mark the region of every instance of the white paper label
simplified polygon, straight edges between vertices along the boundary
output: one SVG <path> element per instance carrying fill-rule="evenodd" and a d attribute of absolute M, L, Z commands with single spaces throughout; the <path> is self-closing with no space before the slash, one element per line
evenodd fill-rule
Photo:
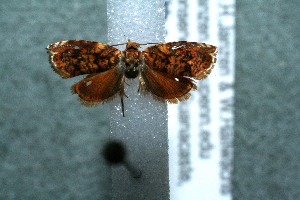
<path fill-rule="evenodd" d="M 233 153 L 232 145 L 234 120 L 233 113 L 234 92 L 233 88 L 234 80 L 235 12 L 235 0 L 171 0 L 167 2 L 167 19 L 166 24 L 167 34 L 166 41 L 177 41 L 184 40 L 194 42 L 203 42 L 214 45 L 218 47 L 217 63 L 209 76 L 204 80 L 198 81 L 198 90 L 193 92 L 189 100 L 176 105 L 168 105 L 169 118 L 168 120 L 169 136 L 169 153 L 170 157 L 169 161 L 170 171 L 170 200 L 229 200 L 232 198 L 231 193 L 231 177 Z"/>

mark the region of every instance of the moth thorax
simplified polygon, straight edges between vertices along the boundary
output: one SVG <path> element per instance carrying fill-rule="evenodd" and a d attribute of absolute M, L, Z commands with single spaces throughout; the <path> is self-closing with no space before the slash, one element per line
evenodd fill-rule
<path fill-rule="evenodd" d="M 139 73 L 139 65 L 140 61 L 139 56 L 140 58 L 140 53 L 136 50 L 132 50 L 130 49 L 125 51 L 125 60 L 124 58 L 125 66 L 125 76 L 128 78 L 132 78 L 132 79 L 137 77 Z"/>
<path fill-rule="evenodd" d="M 125 63 L 126 67 L 125 71 L 124 73 L 126 78 L 128 78 L 133 79 L 137 77 L 139 73 L 138 64 L 139 63 Z"/>

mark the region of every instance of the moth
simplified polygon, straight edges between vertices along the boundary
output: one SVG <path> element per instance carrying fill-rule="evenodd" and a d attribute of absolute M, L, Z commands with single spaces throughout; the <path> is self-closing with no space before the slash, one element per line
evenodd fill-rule
<path fill-rule="evenodd" d="M 139 78 L 139 92 L 143 94 L 151 94 L 155 100 L 177 104 L 180 101 L 187 100 L 190 96 L 190 91 L 198 89 L 194 81 L 206 78 L 210 73 L 216 62 L 217 49 L 215 46 L 203 43 L 181 41 L 177 42 L 140 44 L 136 42 L 129 41 L 123 44 L 109 45 L 97 42 L 84 40 L 67 40 L 51 44 L 46 48 L 49 55 L 49 60 L 53 69 L 63 78 L 70 78 L 81 75 L 87 75 L 84 79 L 74 84 L 71 88 L 72 92 L 77 94 L 84 105 L 89 106 L 110 101 L 117 95 L 121 97 L 122 113 L 124 117 L 124 105 L 123 98 L 127 97 L 124 91 L 125 78 L 132 79 Z M 139 51 L 140 45 L 156 44 L 141 51 Z M 125 51 L 121 51 L 114 47 L 118 45 L 126 45 Z"/>

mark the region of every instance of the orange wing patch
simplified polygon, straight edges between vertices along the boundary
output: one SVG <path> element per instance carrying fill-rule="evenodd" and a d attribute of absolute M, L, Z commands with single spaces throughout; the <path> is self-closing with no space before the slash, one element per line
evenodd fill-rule
<path fill-rule="evenodd" d="M 190 77 L 197 79 L 203 79 L 207 77 L 210 73 L 216 62 L 217 47 L 203 43 L 181 41 L 179 42 L 173 42 L 155 45 L 156 46 L 149 47 L 143 51 L 144 59 L 147 66 L 154 70 L 162 72 L 168 74 L 172 76 L 179 77 L 183 76 Z"/>
<path fill-rule="evenodd" d="M 197 88 L 192 79 L 184 77 L 180 77 L 176 78 L 173 76 L 154 70 L 149 67 L 145 67 L 142 71 L 141 69 L 140 88 L 144 94 L 151 93 L 156 100 L 162 101 L 166 101 L 170 103 L 175 103 L 175 105 L 179 101 L 187 100 L 190 96 L 189 90 L 196 90 Z"/>
<path fill-rule="evenodd" d="M 118 68 L 114 68 L 110 69 L 110 70 L 90 76 L 88 76 L 84 79 L 77 83 L 73 85 L 71 89 L 72 89 L 73 93 L 77 93 L 79 95 L 80 99 L 84 105 L 91 106 L 95 105 L 96 103 L 109 101 L 113 99 L 117 93 L 121 96 L 121 99 L 124 95 L 124 77 L 122 72 L 121 74 Z"/>
<path fill-rule="evenodd" d="M 48 53 L 51 57 L 49 59 L 53 69 L 64 78 L 68 78 L 84 74 L 89 74 L 103 72 L 108 70 L 116 66 L 119 62 L 119 57 L 121 53 L 118 49 L 108 45 L 96 42 L 83 40 L 66 40 L 68 41 L 63 41 L 52 44 L 47 47 Z"/>

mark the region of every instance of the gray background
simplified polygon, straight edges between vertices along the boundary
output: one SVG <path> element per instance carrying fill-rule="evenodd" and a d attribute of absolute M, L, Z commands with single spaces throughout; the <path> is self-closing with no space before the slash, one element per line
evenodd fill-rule
<path fill-rule="evenodd" d="M 0 113 L 0 199 L 94 199 L 110 199 L 110 171 L 99 155 L 101 147 L 109 132 L 109 109 L 107 105 L 99 106 L 95 108 L 89 108 L 82 106 L 70 92 L 70 86 L 81 78 L 64 80 L 51 70 L 48 60 L 48 56 L 45 49 L 48 44 L 67 39 L 86 39 L 106 42 L 106 2 L 97 0 L 87 1 L 76 0 L 68 1 L 58 0 L 54 1 L 9 0 L 1 2 L 0 17 L 1 34 L 0 63 Z"/>
<path fill-rule="evenodd" d="M 101 105 L 96 108 L 87 108 L 80 105 L 69 92 L 69 86 L 81 78 L 63 80 L 51 70 L 45 48 L 48 44 L 65 39 L 85 39 L 106 42 L 106 2 L 97 0 L 83 1 L 78 0 L 66 1 L 55 1 L 5 0 L 0 5 L 0 165 L 0 199 L 109 199 L 111 191 L 109 169 L 98 154 L 107 137 L 109 130 L 109 105 Z M 257 199 L 269 200 L 300 199 L 300 105 L 299 101 L 300 59 L 299 36 L 300 0 L 285 0 L 237 1 L 236 80 L 235 126 L 233 188 L 234 199 L 252 200 Z"/>
<path fill-rule="evenodd" d="M 233 192 L 235 199 L 288 200 L 300 200 L 300 81 L 300 28 L 299 24 L 300 16 L 300 0 L 279 0 L 241 1 L 237 0 L 237 13 L 236 79 L 235 90 L 236 88 L 235 121 L 236 121 L 234 146 L 235 150 L 234 157 Z"/>

